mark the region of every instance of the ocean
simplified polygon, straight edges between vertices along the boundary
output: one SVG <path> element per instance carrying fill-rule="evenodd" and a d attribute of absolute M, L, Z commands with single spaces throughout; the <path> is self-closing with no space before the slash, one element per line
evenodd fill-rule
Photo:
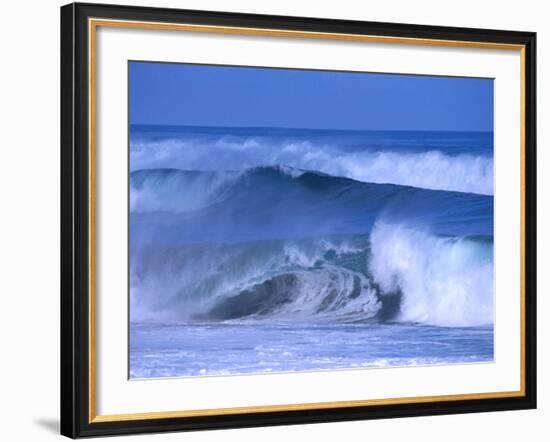
<path fill-rule="evenodd" d="M 129 378 L 219 375 L 396 366 L 491 362 L 493 356 L 493 135 L 486 132 L 429 132 L 314 130 L 267 128 L 224 128 L 160 126 L 130 126 L 130 339 Z"/>

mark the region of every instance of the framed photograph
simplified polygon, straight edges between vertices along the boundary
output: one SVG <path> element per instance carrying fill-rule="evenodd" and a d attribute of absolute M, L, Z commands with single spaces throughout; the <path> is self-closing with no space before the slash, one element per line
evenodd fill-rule
<path fill-rule="evenodd" d="M 259 426 L 536 408 L 536 249 L 535 76 L 535 33 L 89 4 L 72 4 L 61 7 L 61 434 L 71 437 Z"/>

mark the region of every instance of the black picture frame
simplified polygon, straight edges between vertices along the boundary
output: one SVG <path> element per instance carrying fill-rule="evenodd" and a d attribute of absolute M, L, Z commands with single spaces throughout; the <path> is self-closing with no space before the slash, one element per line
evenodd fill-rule
<path fill-rule="evenodd" d="M 536 33 L 524 32 L 323 19 L 142 7 L 72 3 L 61 8 L 61 434 L 72 438 L 124 434 L 247 427 L 463 413 L 536 408 Z M 524 395 L 519 396 L 361 406 L 245 413 L 208 416 L 151 418 L 102 422 L 91 421 L 90 374 L 90 314 L 89 293 L 90 279 L 89 204 L 90 198 L 88 141 L 91 135 L 89 129 L 89 22 L 90 18 L 267 29 L 438 40 L 522 45 L 524 53 L 524 261 L 523 281 L 524 299 Z"/>

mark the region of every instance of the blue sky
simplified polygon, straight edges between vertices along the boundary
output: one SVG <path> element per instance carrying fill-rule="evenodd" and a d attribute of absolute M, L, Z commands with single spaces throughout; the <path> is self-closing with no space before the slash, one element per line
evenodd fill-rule
<path fill-rule="evenodd" d="M 275 127 L 366 130 L 428 130 L 493 131 L 493 81 L 489 79 L 458 78 L 280 69 L 214 66 L 168 63 L 129 62 L 130 86 L 130 124 L 250 127 Z"/>

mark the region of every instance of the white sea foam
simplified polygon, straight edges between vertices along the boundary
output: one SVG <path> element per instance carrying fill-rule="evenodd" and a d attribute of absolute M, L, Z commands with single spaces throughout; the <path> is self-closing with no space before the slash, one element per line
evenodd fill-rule
<path fill-rule="evenodd" d="M 367 150 L 351 152 L 344 151 L 334 145 L 299 141 L 282 141 L 276 145 L 265 139 L 252 137 L 238 142 L 229 137 L 222 137 L 216 141 L 208 143 L 200 139 L 167 139 L 160 141 L 131 141 L 132 170 L 145 168 L 174 167 L 189 170 L 241 170 L 260 166 L 289 165 L 297 169 L 314 170 L 337 176 L 342 176 L 366 182 L 399 184 L 432 189 L 467 192 L 482 194 L 493 194 L 493 161 L 490 157 L 467 154 L 449 155 L 437 150 L 428 150 L 420 152 L 407 152 Z"/>
<path fill-rule="evenodd" d="M 444 326 L 468 326 L 493 324 L 493 277 L 492 244 L 463 238 L 459 239 L 436 237 L 425 231 L 398 224 L 390 224 L 378 221 L 370 234 L 372 255 L 369 265 L 369 270 L 380 287 L 383 294 L 400 291 L 402 296 L 399 320 Z"/>

